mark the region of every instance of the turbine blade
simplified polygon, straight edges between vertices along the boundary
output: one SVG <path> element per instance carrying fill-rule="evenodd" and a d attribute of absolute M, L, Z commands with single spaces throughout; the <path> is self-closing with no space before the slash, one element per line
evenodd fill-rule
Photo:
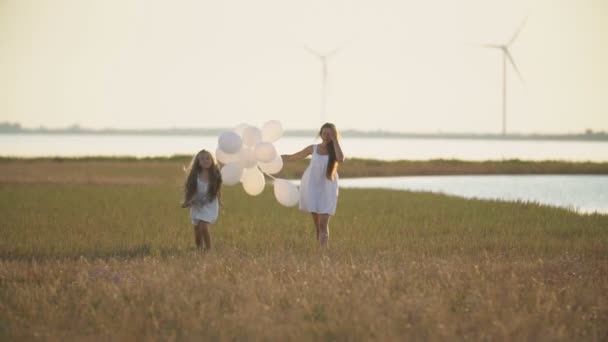
<path fill-rule="evenodd" d="M 520 80 L 525 84 L 525 82 L 522 75 L 517 66 L 512 56 L 508 50 L 505 50 L 505 53 L 510 63 L 513 67 L 517 74 Z"/>
<path fill-rule="evenodd" d="M 503 47 L 504 46 L 493 44 L 487 44 L 471 43 L 466 44 L 473 47 L 482 48 L 491 48 L 502 49 Z"/>
<path fill-rule="evenodd" d="M 307 46 L 303 45 L 301 47 L 308 52 L 313 55 L 317 57 L 323 57 L 323 55 L 315 50 L 312 49 Z"/>
<path fill-rule="evenodd" d="M 526 15 L 526 16 L 521 23 L 519 27 L 514 34 L 511 39 L 508 43 L 507 46 L 510 46 L 517 38 L 523 29 L 528 19 L 529 15 Z"/>
<path fill-rule="evenodd" d="M 335 55 L 342 50 L 352 42 L 350 41 L 346 41 L 336 48 L 323 56 L 330 57 L 334 55 Z"/>

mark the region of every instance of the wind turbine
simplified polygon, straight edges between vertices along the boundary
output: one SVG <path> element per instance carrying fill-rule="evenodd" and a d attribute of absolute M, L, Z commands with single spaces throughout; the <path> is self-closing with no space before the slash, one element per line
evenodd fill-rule
<path fill-rule="evenodd" d="M 506 125 L 507 103 L 507 60 L 511 65 L 516 72 L 520 80 L 525 84 L 522 76 L 510 52 L 510 48 L 521 32 L 527 21 L 527 16 L 522 22 L 519 27 L 512 36 L 510 40 L 505 44 L 477 44 L 478 47 L 486 48 L 497 49 L 501 51 L 503 56 L 503 84 L 502 95 L 503 99 L 502 104 L 502 136 L 506 135 Z"/>
<path fill-rule="evenodd" d="M 341 46 L 332 50 L 329 52 L 324 54 L 318 51 L 305 46 L 303 48 L 307 51 L 321 60 L 322 71 L 321 90 L 321 123 L 325 123 L 327 119 L 326 114 L 327 92 L 328 72 L 328 67 L 327 63 L 329 58 L 335 56 L 339 51 L 343 49 L 346 43 Z"/>

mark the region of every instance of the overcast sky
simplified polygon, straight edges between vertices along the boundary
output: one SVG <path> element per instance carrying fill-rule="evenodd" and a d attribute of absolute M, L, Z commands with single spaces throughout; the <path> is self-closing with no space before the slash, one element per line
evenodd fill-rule
<path fill-rule="evenodd" d="M 342 129 L 383 130 L 410 132 L 500 132 L 502 123 L 502 56 L 500 50 L 474 47 L 471 43 L 506 44 L 527 15 L 527 21 L 510 50 L 523 78 L 523 83 L 510 66 L 508 70 L 508 108 L 507 131 L 516 133 L 561 133 L 608 129 L 608 0 L 460 0 L 409 1 L 405 0 L 342 1 L 328 0 L 225 0 L 219 1 L 151 0 L 0 0 L 0 121 L 18 122 L 27 127 L 62 127 L 77 123 L 92 128 L 226 127 L 245 122 L 258 125 L 273 118 L 281 121 L 286 129 L 318 128 L 321 119 L 321 62 L 304 47 L 324 53 L 341 48 L 329 61 L 327 119 Z"/>

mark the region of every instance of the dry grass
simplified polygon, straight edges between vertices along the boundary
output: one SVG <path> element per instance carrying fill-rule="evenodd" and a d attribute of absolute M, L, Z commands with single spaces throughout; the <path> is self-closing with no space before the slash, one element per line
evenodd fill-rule
<path fill-rule="evenodd" d="M 607 331 L 607 305 L 605 278 L 608 268 L 605 262 L 583 263 L 575 259 L 561 258 L 548 261 L 505 260 L 483 257 L 479 260 L 455 256 L 448 258 L 353 255 L 333 255 L 326 259 L 310 255 L 249 255 L 247 251 L 223 250 L 209 255 L 191 252 L 175 256 L 101 259 L 57 260 L 21 262 L 7 261 L 1 263 L 2 295 L 2 319 L 5 337 L 18 340 L 38 338 L 56 340 L 73 339 L 114 340 L 235 340 L 447 340 L 602 340 Z"/>
<path fill-rule="evenodd" d="M 352 158 L 340 166 L 339 171 L 341 177 L 368 177 L 424 175 L 459 175 L 484 174 L 608 174 L 608 163 L 600 162 L 535 161 L 514 160 L 492 161 L 469 161 L 440 159 L 432 160 L 410 160 L 388 161 Z M 140 159 L 128 157 L 113 158 L 109 157 L 53 158 L 39 158 L 27 159 L 5 158 L 0 157 L 0 176 L 7 167 L 20 168 L 27 165 L 40 164 L 53 168 L 58 168 L 61 164 L 86 166 L 79 171 L 87 172 L 89 163 L 97 165 L 113 166 L 118 169 L 127 170 L 132 170 L 134 165 L 150 166 L 157 170 L 166 170 L 177 166 L 186 165 L 190 162 L 191 156 L 178 155 L 168 158 L 148 158 Z M 287 162 L 278 176 L 284 178 L 300 178 L 309 161 L 303 160 L 294 162 Z"/>
<path fill-rule="evenodd" d="M 386 161 L 363 159 L 349 159 L 347 163 L 340 165 L 339 172 L 341 177 L 366 177 L 432 175 L 509 174 L 608 174 L 608 163 L 551 161 L 544 161 L 540 162 L 516 160 L 492 161 L 475 162 L 477 161 L 445 160 L 440 159 L 436 160 L 414 161 L 407 160 L 397 161 Z M 288 178 L 300 178 L 308 162 L 307 160 L 287 163 L 279 175 Z"/>
<path fill-rule="evenodd" d="M 608 215 L 583 215 L 528 203 L 505 203 L 461 199 L 432 194 L 374 190 L 342 190 L 337 216 L 331 222 L 330 252 L 324 256 L 316 247 L 309 218 L 295 209 L 278 206 L 269 188 L 260 197 L 250 198 L 238 187 L 225 188 L 225 208 L 218 224 L 213 227 L 214 251 L 208 255 L 195 251 L 186 211 L 177 207 L 182 176 L 181 163 L 88 161 L 62 163 L 18 162 L 9 170 L 0 165 L 0 179 L 7 172 L 29 173 L 32 183 L 0 182 L 0 340 L 446 340 L 606 340 L 608 332 Z M 84 184 L 66 181 L 84 174 L 94 179 L 109 177 L 155 178 L 156 182 L 145 184 Z M 47 182 L 45 177 L 64 177 L 66 183 Z"/>
<path fill-rule="evenodd" d="M 68 160 L 64 161 L 42 160 L 2 160 L 0 164 L 0 183 L 33 183 L 40 184 L 44 183 L 57 184 L 120 184 L 124 185 L 133 184 L 158 184 L 166 180 L 167 176 L 174 172 L 180 163 L 174 162 L 170 163 L 159 161 L 147 161 L 143 160 L 135 161 L 98 161 Z"/>

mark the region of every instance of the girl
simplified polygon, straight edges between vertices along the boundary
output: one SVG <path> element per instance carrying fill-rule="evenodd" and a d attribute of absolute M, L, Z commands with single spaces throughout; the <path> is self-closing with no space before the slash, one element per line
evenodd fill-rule
<path fill-rule="evenodd" d="M 195 243 L 198 248 L 203 248 L 202 240 L 207 251 L 211 250 L 211 239 L 209 231 L 209 225 L 215 223 L 218 217 L 219 207 L 221 203 L 221 191 L 222 179 L 220 171 L 211 153 L 205 150 L 201 150 L 193 159 L 190 168 L 184 187 L 184 200 L 181 206 L 183 208 L 190 207 L 191 221 L 194 226 L 195 238 Z"/>
<path fill-rule="evenodd" d="M 296 153 L 291 155 L 282 155 L 283 161 L 289 161 L 302 159 L 312 154 L 312 158 L 308 167 L 303 174 L 300 186 L 300 198 L 299 207 L 302 211 L 311 213 L 316 230 L 316 237 L 322 247 L 326 248 L 328 243 L 329 233 L 328 226 L 331 215 L 335 214 L 338 194 L 338 176 L 337 171 L 338 163 L 344 162 L 344 157 L 338 139 L 338 133 L 334 124 L 326 123 L 320 128 L 319 135 L 322 140 L 321 144 L 315 145 L 311 145 Z"/>

